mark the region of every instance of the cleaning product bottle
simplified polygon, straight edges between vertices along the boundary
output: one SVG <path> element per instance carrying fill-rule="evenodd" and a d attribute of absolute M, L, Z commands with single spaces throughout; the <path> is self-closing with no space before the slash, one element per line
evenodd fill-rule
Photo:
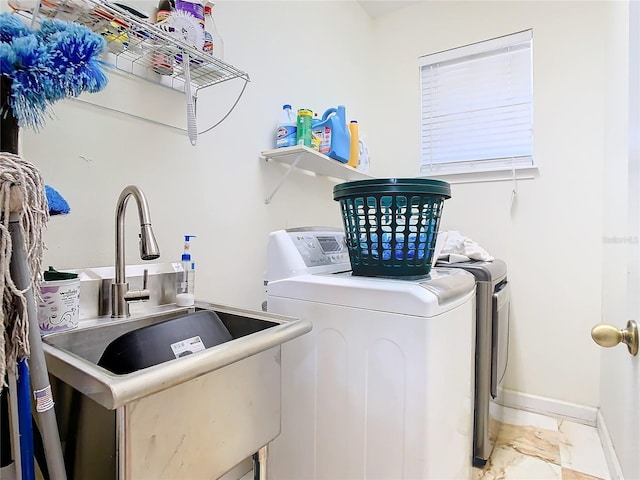
<path fill-rule="evenodd" d="M 313 112 L 309 109 L 298 109 L 297 114 L 297 128 L 296 137 L 298 145 L 303 145 L 308 147 L 312 147 L 312 120 Z"/>
<path fill-rule="evenodd" d="M 324 132 L 323 128 L 316 128 L 322 122 L 318 117 L 317 112 L 314 112 L 311 124 L 312 134 L 311 132 L 312 142 L 311 148 L 316 151 L 320 151 L 320 147 L 323 141 L 324 136 Z"/>
<path fill-rule="evenodd" d="M 331 108 L 325 111 L 321 121 L 312 128 L 317 129 L 322 129 L 322 142 L 320 145 L 319 152 L 324 154 L 341 162 L 346 164 L 349 160 L 350 150 L 350 136 L 345 117 L 345 108 L 342 104 L 335 108 Z"/>
<path fill-rule="evenodd" d="M 297 141 L 296 134 L 297 136 L 297 125 L 296 116 L 293 112 L 290 104 L 284 104 L 278 121 L 278 125 L 276 131 L 276 148 L 280 148 L 292 146 L 295 146 Z"/>
<path fill-rule="evenodd" d="M 213 2 L 207 2 L 204 7 L 205 27 L 205 46 L 204 50 L 211 54 L 216 58 L 220 60 L 224 60 L 224 42 L 216 26 L 214 18 L 213 8 L 216 4 Z M 209 45 L 206 43 L 210 41 Z"/>
<path fill-rule="evenodd" d="M 193 235 L 184 235 L 184 250 L 180 260 L 181 268 L 178 272 L 176 291 L 176 304 L 179 306 L 188 306 L 193 305 L 195 301 L 195 297 L 194 293 L 195 289 L 195 263 L 193 260 L 189 251 L 190 243 L 190 239 L 196 237 Z"/>
<path fill-rule="evenodd" d="M 173 63 L 174 57 L 169 52 L 159 49 L 152 52 L 152 60 L 153 70 L 160 75 L 173 75 Z M 173 9 L 170 0 L 160 0 L 156 16 L 156 22 L 161 24 L 167 21 Z"/>
<path fill-rule="evenodd" d="M 175 10 L 184 12 L 194 17 L 204 30 L 204 6 L 197 0 L 175 0 Z"/>
<path fill-rule="evenodd" d="M 206 53 L 213 56 L 214 46 L 213 35 L 212 37 L 211 31 L 210 24 L 212 20 L 211 15 L 211 9 L 210 4 L 206 4 L 204 8 L 205 21 L 204 38 L 203 46 L 202 50 Z"/>
<path fill-rule="evenodd" d="M 168 19 L 175 7 L 175 5 L 172 1 L 168 0 L 159 0 L 156 16 L 156 23 L 163 23 Z"/>
<path fill-rule="evenodd" d="M 350 153 L 349 157 L 348 166 L 355 168 L 357 168 L 359 164 L 359 132 L 358 123 L 356 120 L 352 120 L 349 125 L 350 139 Z"/>
<path fill-rule="evenodd" d="M 357 168 L 358 170 L 366 173 L 369 172 L 370 161 L 369 154 L 369 149 L 365 140 L 364 135 L 359 137 L 359 163 Z"/>

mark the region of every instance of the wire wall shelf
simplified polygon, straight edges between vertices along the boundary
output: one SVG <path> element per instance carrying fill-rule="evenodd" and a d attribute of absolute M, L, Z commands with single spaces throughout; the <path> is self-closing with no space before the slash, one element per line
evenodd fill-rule
<path fill-rule="evenodd" d="M 182 58 L 190 57 L 189 70 L 193 96 L 200 90 L 232 79 L 239 78 L 249 82 L 249 75 L 233 66 L 205 52 L 192 47 L 156 25 L 137 17 L 116 5 L 98 0 L 42 0 L 39 7 L 29 9 L 20 6 L 23 2 L 19 0 L 8 2 L 16 13 L 36 24 L 45 18 L 76 22 L 103 36 L 107 42 L 108 50 L 105 61 L 119 70 L 148 81 L 180 91 L 185 91 L 185 70 Z M 154 71 L 154 62 L 158 55 L 170 57 L 173 64 L 172 73 L 163 75 Z"/>

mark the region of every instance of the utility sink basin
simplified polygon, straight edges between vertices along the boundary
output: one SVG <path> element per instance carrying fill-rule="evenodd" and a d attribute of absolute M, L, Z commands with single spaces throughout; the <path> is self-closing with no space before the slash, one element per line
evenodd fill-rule
<path fill-rule="evenodd" d="M 125 319 L 115 319 L 104 317 L 83 320 L 77 329 L 43 336 L 43 345 L 49 373 L 71 386 L 107 409 L 113 410 L 130 402 L 170 388 L 240 361 L 311 331 L 311 323 L 291 317 L 224 306 L 198 301 L 195 306 L 186 308 L 173 305 L 156 306 Z M 154 333 L 154 327 L 202 311 L 215 312 L 230 334 L 231 339 L 205 349 L 184 355 L 179 352 L 172 358 L 126 373 L 114 373 L 114 368 L 106 368 L 98 364 L 108 346 L 115 340 L 145 327 L 145 333 Z M 140 354 L 133 351 L 123 353 L 130 356 Z"/>

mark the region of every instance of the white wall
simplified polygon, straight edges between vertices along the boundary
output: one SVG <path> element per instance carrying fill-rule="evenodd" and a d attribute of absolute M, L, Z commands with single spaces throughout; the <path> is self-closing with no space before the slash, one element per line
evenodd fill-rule
<path fill-rule="evenodd" d="M 453 185 L 451 198 L 445 205 L 443 228 L 461 231 L 507 262 L 513 295 L 510 351 L 506 388 L 583 405 L 599 405 L 599 348 L 590 340 L 590 328 L 600 322 L 602 297 L 603 173 L 607 161 L 604 128 L 608 93 L 603 68 L 608 65 L 607 32 L 618 27 L 607 23 L 611 2 L 481 2 L 424 2 L 383 17 L 376 22 L 376 48 L 389 73 L 380 79 L 379 91 L 394 92 L 385 99 L 381 94 L 376 100 L 378 110 L 388 121 L 376 135 L 374 164 L 384 162 L 385 174 L 417 175 L 419 136 L 418 56 L 528 29 L 533 29 L 534 104 L 534 149 L 539 178 L 518 181 L 516 202 L 511 204 L 513 182 Z"/>
<path fill-rule="evenodd" d="M 221 1 L 216 6 L 218 27 L 225 40 L 227 60 L 250 74 L 252 80 L 232 116 L 192 147 L 184 135 L 119 114 L 112 114 L 72 101 L 61 102 L 55 108 L 56 116 L 41 133 L 23 132 L 24 156 L 40 167 L 47 181 L 70 201 L 72 214 L 51 219 L 46 235 L 47 249 L 44 265 L 66 268 L 113 263 L 114 211 L 118 194 L 126 184 L 137 184 L 146 192 L 164 262 L 179 259 L 183 234 L 195 234 L 192 251 L 198 266 L 196 293 L 200 298 L 257 309 L 263 299 L 262 281 L 267 233 L 275 229 L 307 224 L 340 226 L 339 210 L 332 198 L 333 182 L 295 172 L 268 206 L 262 202 L 284 172 L 279 166 L 258 161 L 259 152 L 272 146 L 273 125 L 283 102 L 320 111 L 343 102 L 349 118 L 357 118 L 372 148 L 372 174 L 380 176 L 411 176 L 418 173 L 418 56 L 530 28 L 534 30 L 535 158 L 541 172 L 538 179 L 517 182 L 517 202 L 510 203 L 513 185 L 509 182 L 453 186 L 453 196 L 445 206 L 443 228 L 460 230 L 508 263 L 513 295 L 510 359 L 507 388 L 584 405 L 598 405 L 599 351 L 588 335 L 591 327 L 600 322 L 602 303 L 604 193 L 603 177 L 607 155 L 605 128 L 608 88 L 602 68 L 608 65 L 607 34 L 618 27 L 604 22 L 610 11 L 609 2 L 423 2 L 372 21 L 355 2 Z M 116 103 L 119 96 L 129 95 L 142 110 L 153 109 L 153 116 L 173 117 L 182 123 L 184 109 L 172 93 L 114 78 L 104 101 Z M 242 85 L 237 81 L 202 92 L 199 104 L 199 127 L 208 126 L 225 113 Z M 137 263 L 134 213 L 127 213 L 127 262 Z"/>
<path fill-rule="evenodd" d="M 267 235 L 272 230 L 301 225 L 341 225 L 339 206 L 332 198 L 333 181 L 296 172 L 286 182 L 268 206 L 263 202 L 285 172 L 282 165 L 259 161 L 260 151 L 273 148 L 276 121 L 284 103 L 290 103 L 296 108 L 307 107 L 319 112 L 342 103 L 347 106 L 347 117 L 360 119 L 365 131 L 372 116 L 369 105 L 372 90 L 367 81 L 371 68 L 368 54 L 370 19 L 355 2 L 218 2 L 216 6 L 217 26 L 225 41 L 226 61 L 249 73 L 251 80 L 237 107 L 219 127 L 201 136 L 194 149 L 184 134 L 120 114 L 114 114 L 71 100 L 57 103 L 53 118 L 40 133 L 23 131 L 23 156 L 40 167 L 46 182 L 56 188 L 70 202 L 71 215 L 52 217 L 47 230 L 44 265 L 66 268 L 114 264 L 115 204 L 121 189 L 128 184 L 140 185 L 148 198 L 153 225 L 162 253 L 160 261 L 178 261 L 181 255 L 183 234 L 198 235 L 192 242 L 192 254 L 197 263 L 196 296 L 221 303 L 259 309 L 264 298 L 263 280 Z M 123 80 L 120 75 L 111 75 L 111 83 L 103 93 L 84 97 L 90 100 L 184 125 L 185 109 L 181 95 L 144 82 Z M 198 123 L 201 130 L 210 126 L 225 114 L 235 100 L 244 82 L 237 80 L 201 91 L 198 103 Z M 135 206 L 132 200 L 127 212 L 126 251 L 127 263 L 143 263 L 137 256 L 137 232 Z M 142 2 L 146 10 L 152 10 L 155 3 Z"/>

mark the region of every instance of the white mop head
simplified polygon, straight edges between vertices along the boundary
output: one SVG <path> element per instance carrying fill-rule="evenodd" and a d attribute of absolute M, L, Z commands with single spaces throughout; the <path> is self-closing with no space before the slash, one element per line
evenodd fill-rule
<path fill-rule="evenodd" d="M 10 216 L 14 222 L 18 218 L 25 242 L 24 247 L 31 279 L 29 287 L 37 298 L 42 255 L 44 249 L 43 234 L 49 215 L 44 185 L 41 175 L 35 166 L 18 156 L 5 152 L 0 152 L 0 289 L 3 293 L 0 315 L 0 384 L 4 385 L 5 373 L 7 369 L 13 372 L 18 358 L 28 358 L 30 354 L 28 337 L 29 327 L 26 300 L 24 294 L 26 290 L 19 290 L 11 278 L 10 267 L 13 246 L 9 229 Z"/>

